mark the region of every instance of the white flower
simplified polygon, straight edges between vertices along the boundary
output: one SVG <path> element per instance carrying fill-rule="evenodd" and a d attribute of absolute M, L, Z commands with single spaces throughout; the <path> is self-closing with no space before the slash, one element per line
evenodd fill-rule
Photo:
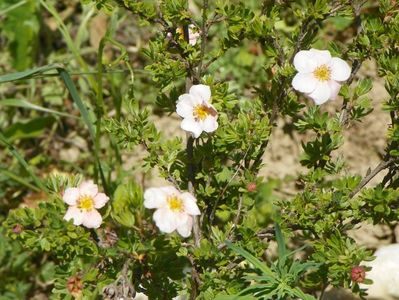
<path fill-rule="evenodd" d="M 372 285 L 361 284 L 359 288 L 367 289 L 368 296 L 371 299 L 398 299 L 399 297 L 399 244 L 393 244 L 380 247 L 374 254 L 376 260 L 363 262 L 361 264 L 373 268 L 366 273 L 366 278 L 373 281 Z"/>
<path fill-rule="evenodd" d="M 315 101 L 315 103 L 320 105 L 330 99 L 334 100 L 338 94 L 341 86 L 341 83 L 349 78 L 351 73 L 351 69 L 345 61 L 337 57 L 331 57 L 329 50 L 321 50 L 311 49 L 299 51 L 294 58 L 294 66 L 298 72 L 293 79 L 292 84 L 295 89 L 306 94 L 309 97 Z"/>
<path fill-rule="evenodd" d="M 195 138 L 199 137 L 203 131 L 210 133 L 214 131 L 218 128 L 217 117 L 217 111 L 209 102 L 211 95 L 210 86 L 200 84 L 198 85 L 194 85 L 189 89 L 189 94 L 180 95 L 176 106 L 176 111 L 183 119 L 181 123 L 181 128 L 186 131 L 191 132 Z"/>
<path fill-rule="evenodd" d="M 144 207 L 151 209 L 156 209 L 153 218 L 157 226 L 162 232 L 169 233 L 177 230 L 180 235 L 184 237 L 190 236 L 193 225 L 193 216 L 200 215 L 200 211 L 196 203 L 196 198 L 188 192 L 181 193 L 176 188 L 169 186 L 164 187 L 147 189 L 144 194 Z"/>
<path fill-rule="evenodd" d="M 200 37 L 200 32 L 197 27 L 192 24 L 190 24 L 189 27 L 189 44 L 191 45 L 195 45 Z"/>
<path fill-rule="evenodd" d="M 64 202 L 68 204 L 69 207 L 64 217 L 64 219 L 68 221 L 73 219 L 73 225 L 82 225 L 88 228 L 99 228 L 102 222 L 102 218 L 100 214 L 96 209 L 102 208 L 108 201 L 110 199 L 103 193 L 99 193 L 97 185 L 91 180 L 81 183 L 77 188 L 67 188 L 64 193 L 63 198 Z"/>

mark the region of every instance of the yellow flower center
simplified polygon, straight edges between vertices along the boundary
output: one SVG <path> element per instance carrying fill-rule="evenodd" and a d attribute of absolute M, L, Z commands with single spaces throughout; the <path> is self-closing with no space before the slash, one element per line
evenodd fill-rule
<path fill-rule="evenodd" d="M 183 201 L 178 197 L 174 195 L 171 196 L 167 198 L 167 202 L 169 209 L 175 212 L 179 212 L 183 211 Z"/>
<path fill-rule="evenodd" d="M 207 117 L 209 113 L 208 112 L 208 107 L 207 107 L 204 105 L 198 105 L 194 107 L 194 116 L 196 119 L 203 120 Z"/>
<path fill-rule="evenodd" d="M 317 79 L 320 81 L 326 81 L 330 80 L 331 76 L 331 69 L 326 65 L 321 65 L 315 69 L 313 73 L 316 79 Z"/>
<path fill-rule="evenodd" d="M 94 201 L 92 197 L 90 196 L 85 195 L 81 197 L 80 197 L 78 201 L 78 208 L 84 210 L 89 211 L 93 209 L 94 207 Z"/>
<path fill-rule="evenodd" d="M 184 41 L 184 31 L 182 27 L 180 27 L 176 29 L 176 32 L 178 36 L 178 39 Z"/>
<path fill-rule="evenodd" d="M 204 104 L 199 104 L 194 107 L 193 112 L 194 117 L 197 121 L 201 120 L 202 121 L 209 115 L 216 116 L 217 114 L 217 112 L 211 107 L 209 107 Z"/>

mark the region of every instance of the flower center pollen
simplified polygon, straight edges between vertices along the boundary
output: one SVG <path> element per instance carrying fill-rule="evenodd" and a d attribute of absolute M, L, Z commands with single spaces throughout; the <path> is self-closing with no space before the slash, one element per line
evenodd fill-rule
<path fill-rule="evenodd" d="M 331 76 L 331 69 L 326 65 L 321 65 L 315 69 L 313 73 L 317 80 L 318 79 L 320 81 L 326 81 L 330 80 Z"/>
<path fill-rule="evenodd" d="M 183 202 L 181 199 L 174 195 L 171 196 L 167 198 L 167 202 L 169 209 L 175 212 L 179 212 L 183 211 Z"/>
<path fill-rule="evenodd" d="M 198 120 L 203 120 L 208 116 L 209 112 L 209 108 L 206 106 L 202 104 L 194 107 L 194 113 L 193 111 L 194 117 Z"/>
<path fill-rule="evenodd" d="M 78 201 L 78 208 L 84 210 L 89 211 L 93 209 L 94 207 L 94 201 L 92 197 L 84 195 L 85 196 L 80 197 Z"/>

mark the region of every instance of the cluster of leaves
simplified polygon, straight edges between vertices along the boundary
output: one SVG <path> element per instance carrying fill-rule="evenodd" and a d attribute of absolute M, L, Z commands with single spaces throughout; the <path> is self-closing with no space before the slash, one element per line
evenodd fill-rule
<path fill-rule="evenodd" d="M 119 297 L 127 289 L 145 292 L 151 299 L 170 299 L 180 294 L 189 294 L 192 299 L 315 299 L 328 285 L 350 288 L 362 297 L 366 294 L 350 277 L 351 268 L 371 259 L 370 252 L 358 246 L 346 233 L 361 222 L 390 223 L 398 220 L 397 164 L 399 133 L 399 72 L 398 35 L 399 21 L 397 4 L 387 0 L 375 1 L 221 1 L 200 3 L 202 14 L 194 14 L 184 0 L 142 1 L 115 0 L 84 0 L 98 8 L 113 12 L 112 23 L 101 41 L 96 62 L 96 79 L 88 70 L 88 64 L 77 49 L 81 43 L 72 40 L 65 25 L 50 2 L 41 4 L 57 22 L 75 61 L 68 67 L 78 65 L 89 74 L 74 83 L 62 67 L 48 67 L 0 78 L 0 82 L 43 76 L 61 76 L 77 109 L 65 107 L 61 103 L 45 102 L 42 107 L 20 101 L 18 107 L 36 110 L 31 114 L 24 114 L 12 107 L 6 112 L 28 120 L 21 125 L 12 124 L 13 118 L 1 116 L 1 145 L 7 146 L 7 156 L 0 156 L 12 166 L 9 170 L 1 165 L 0 196 L 22 201 L 27 189 L 34 189 L 42 203 L 30 207 L 6 204 L 7 213 L 0 218 L 4 226 L 0 234 L 8 236 L 0 244 L 0 263 L 11 251 L 16 259 L 0 269 L 1 274 L 10 274 L 9 279 L 0 291 L 9 298 L 27 297 L 43 281 L 41 291 L 63 298 L 73 297 L 67 281 L 74 276 L 83 281 L 83 297 L 109 296 L 110 289 Z M 376 61 L 380 77 L 384 78 L 389 98 L 384 107 L 392 118 L 388 130 L 388 142 L 382 165 L 390 170 L 378 187 L 362 190 L 367 181 L 356 175 L 347 174 L 345 160 L 334 155 L 344 142 L 343 133 L 349 123 L 360 122 L 374 109 L 369 94 L 373 85 L 370 78 L 355 79 L 361 64 L 371 58 Z M 202 213 L 199 223 L 201 237 L 198 242 L 184 241 L 176 235 L 162 235 L 155 228 L 149 212 L 143 208 L 143 186 L 137 183 L 133 168 L 125 165 L 126 158 L 139 151 L 145 153 L 138 166 L 144 173 L 157 168 L 161 177 L 182 190 L 192 187 Z M 304 99 L 293 91 L 290 84 L 294 74 L 293 59 L 297 52 L 311 47 L 326 49 L 352 63 L 352 76 L 341 89 L 342 109 L 334 114 L 321 108 L 303 105 Z M 274 192 L 285 182 L 258 177 L 264 155 L 278 118 L 291 120 L 292 129 L 310 137 L 303 144 L 303 153 L 299 160 L 306 169 L 298 178 L 296 194 L 290 199 Z M 213 104 L 218 112 L 219 129 L 212 135 L 204 134 L 196 140 L 173 133 L 173 137 L 153 123 L 156 114 L 166 118 L 175 111 L 177 98 L 196 82 L 211 86 Z M 111 198 L 110 204 L 102 213 L 106 225 L 100 230 L 86 230 L 62 219 L 65 209 L 61 196 L 66 187 L 76 186 L 81 179 L 68 174 L 49 176 L 46 183 L 35 175 L 38 169 L 47 173 L 52 164 L 71 173 L 80 172 L 97 180 Z M 20 153 L 17 148 L 25 149 L 38 138 L 43 148 L 48 148 L 47 132 L 62 138 L 74 127 L 88 142 L 80 163 L 61 163 L 38 154 Z M 139 52 L 144 64 L 130 64 L 125 46 L 117 41 L 117 21 L 124 19 L 128 11 L 140 18 L 136 25 L 146 29 L 147 43 Z M 9 33 L 10 53 L 20 65 L 15 68 L 25 68 L 33 62 L 20 60 L 22 48 L 28 59 L 35 55 L 26 44 L 33 45 L 37 32 L 34 25 L 29 39 Z M 127 66 L 130 82 L 117 75 L 109 80 L 104 48 L 109 43 L 123 53 L 112 64 Z M 18 17 L 35 21 L 38 7 L 27 1 L 23 6 L 13 8 L 6 27 L 10 28 Z M 268 263 L 261 259 L 273 239 L 278 243 L 277 259 Z M 189 25 L 193 25 L 201 35 L 195 46 L 188 41 Z M 291 245 L 299 249 L 292 254 L 288 251 L 277 221 L 284 229 Z M 29 254 L 45 262 L 41 267 L 28 258 Z M 13 290 L 12 284 L 18 275 L 23 281 Z M 34 282 L 28 277 L 29 270 L 37 270 Z M 248 261 L 236 263 L 237 258 L 228 248 Z M 89 10 L 81 22 L 86 22 L 94 11 Z M 328 41 L 323 37 L 332 32 L 334 42 Z M 49 103 L 63 112 L 43 107 Z M 21 8 L 29 4 L 30 16 Z M 13 276 L 20 265 L 25 269 Z M 146 74 L 144 79 L 137 79 L 137 74 Z M 9 101 L 6 107 L 18 104 Z"/>

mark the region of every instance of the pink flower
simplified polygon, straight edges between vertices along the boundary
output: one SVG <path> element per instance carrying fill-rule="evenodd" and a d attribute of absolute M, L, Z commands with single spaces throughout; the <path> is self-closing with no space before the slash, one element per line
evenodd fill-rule
<path fill-rule="evenodd" d="M 169 233 L 177 230 L 180 235 L 184 237 L 190 236 L 193 225 L 193 216 L 200 215 L 200 211 L 196 203 L 196 198 L 188 192 L 181 193 L 176 188 L 169 186 L 164 187 L 147 189 L 144 194 L 144 207 L 151 209 L 156 209 L 153 218 L 157 226 L 162 232 Z"/>
<path fill-rule="evenodd" d="M 96 209 L 101 209 L 108 201 L 110 198 L 103 193 L 99 193 L 97 185 L 91 180 L 81 183 L 77 188 L 67 188 L 64 193 L 63 198 L 64 202 L 68 204 L 69 207 L 64 217 L 64 219 L 68 221 L 73 219 L 73 225 L 82 225 L 88 228 L 99 228 L 102 222 L 102 218 L 100 214 Z"/>

